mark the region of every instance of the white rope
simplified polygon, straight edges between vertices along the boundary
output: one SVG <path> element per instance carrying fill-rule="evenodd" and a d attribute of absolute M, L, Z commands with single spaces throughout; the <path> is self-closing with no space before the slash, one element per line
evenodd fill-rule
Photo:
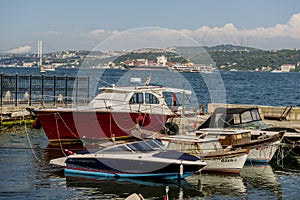
<path fill-rule="evenodd" d="M 61 150 L 65 157 L 67 157 L 67 155 L 66 155 L 61 142 L 60 134 L 58 125 L 57 121 L 58 117 L 55 112 L 54 115 L 56 123 L 57 132 L 59 141 L 59 143 Z"/>
<path fill-rule="evenodd" d="M 37 156 L 34 150 L 31 142 L 29 136 L 27 126 L 25 122 L 24 121 L 24 126 L 27 140 L 31 150 L 32 150 L 32 153 L 37 161 L 40 162 L 42 161 L 37 157 Z M 24 114 L 23 116 L 23 122 L 24 120 Z"/>

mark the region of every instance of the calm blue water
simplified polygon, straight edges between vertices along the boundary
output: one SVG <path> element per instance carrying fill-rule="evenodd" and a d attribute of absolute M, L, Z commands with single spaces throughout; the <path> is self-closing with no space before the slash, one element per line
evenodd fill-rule
<path fill-rule="evenodd" d="M 67 148 L 74 150 L 82 149 L 82 145 L 53 145 L 48 142 L 43 130 L 36 130 L 24 125 L 12 127 L 2 127 L 0 131 L 0 199 L 122 199 L 134 192 L 141 193 L 146 199 L 164 199 L 166 186 L 169 186 L 169 199 L 202 199 L 298 199 L 300 180 L 300 157 L 296 156 L 288 161 L 280 162 L 278 155 L 269 166 L 248 166 L 243 169 L 240 175 L 236 176 L 213 174 L 194 175 L 181 182 L 142 181 L 107 179 L 96 179 L 85 177 L 72 177 L 66 178 L 60 169 L 49 165 L 49 160 L 63 155 L 61 148 Z M 131 72 L 119 70 L 110 70 L 102 71 L 98 69 L 81 70 L 73 69 L 58 69 L 54 73 L 61 76 L 86 75 L 93 77 L 91 83 L 95 88 L 92 92 L 96 93 L 98 87 L 111 83 L 125 84 L 129 77 L 142 77 L 144 82 L 146 76 L 152 73 L 152 82 L 164 85 L 192 88 L 196 95 L 198 103 L 216 102 L 211 99 L 222 102 L 224 101 L 224 95 L 218 93 L 225 93 L 227 103 L 273 105 L 290 105 L 299 106 L 300 92 L 300 73 L 265 73 L 243 72 L 221 72 L 223 86 L 218 77 L 210 74 L 203 75 L 197 74 L 186 74 L 174 75 L 164 72 Z M 17 68 L 0 68 L 2 73 L 15 74 L 39 74 L 39 69 Z"/>
<path fill-rule="evenodd" d="M 124 70 L 113 70 L 109 69 L 105 70 L 97 69 L 56 69 L 55 72 L 48 71 L 45 75 L 70 76 L 89 76 L 91 88 L 90 93 L 91 98 L 99 92 L 98 88 L 109 84 L 124 85 L 128 85 L 131 77 L 141 78 L 143 83 L 150 74 L 152 76 L 151 83 L 171 87 L 177 87 L 191 90 L 195 93 L 198 104 L 206 104 L 213 102 L 217 102 L 239 104 L 270 105 L 277 106 L 300 106 L 300 73 L 282 73 L 260 72 L 234 72 L 222 71 L 218 74 L 182 73 L 178 73 L 163 71 L 142 71 L 134 70 L 130 71 Z M 7 67 L 7 68 L 0 67 L 0 73 L 26 75 L 40 75 L 40 68 Z"/>

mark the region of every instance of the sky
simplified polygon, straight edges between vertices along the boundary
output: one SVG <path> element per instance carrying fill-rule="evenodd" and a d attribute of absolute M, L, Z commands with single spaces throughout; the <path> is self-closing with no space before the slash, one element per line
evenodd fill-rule
<path fill-rule="evenodd" d="M 0 53 L 7 52 L 20 53 L 37 52 L 37 40 L 43 40 L 43 51 L 72 50 L 92 50 L 104 41 L 130 31 L 150 27 L 157 27 L 162 30 L 172 30 L 186 35 L 196 41 L 201 45 L 210 46 L 225 44 L 241 45 L 263 49 L 282 49 L 295 48 L 300 49 L 300 0 L 150 0 L 42 0 L 0 0 L 1 9 L 0 16 Z M 162 37 L 156 41 L 161 42 L 167 34 L 157 31 L 155 37 Z M 135 40 L 123 39 L 123 42 L 131 43 Z M 144 31 L 143 37 L 149 37 Z"/>

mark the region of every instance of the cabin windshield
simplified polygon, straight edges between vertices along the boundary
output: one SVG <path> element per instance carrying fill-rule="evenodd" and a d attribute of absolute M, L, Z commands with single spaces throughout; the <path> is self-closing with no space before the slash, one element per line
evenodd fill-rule
<path fill-rule="evenodd" d="M 130 94 L 123 92 L 108 90 L 104 90 L 99 94 L 91 101 L 90 106 L 97 107 L 101 107 L 114 106 L 119 105 L 125 103 L 126 97 Z"/>
<path fill-rule="evenodd" d="M 131 104 L 159 104 L 160 102 L 158 98 L 153 94 L 149 93 L 145 92 L 147 93 L 134 93 L 130 99 L 129 102 Z"/>
<path fill-rule="evenodd" d="M 165 146 L 163 144 L 160 140 L 146 140 L 148 141 L 144 141 L 154 149 L 165 149 Z"/>
<path fill-rule="evenodd" d="M 184 146 L 184 151 L 182 152 L 185 152 L 189 154 L 195 155 L 199 155 L 200 153 L 200 151 L 197 146 L 196 143 L 192 143 L 188 144 L 190 143 L 185 143 Z"/>
<path fill-rule="evenodd" d="M 212 151 L 216 151 L 216 149 L 214 143 L 210 142 L 204 142 L 206 143 L 201 143 L 200 147 L 201 149 L 201 153 L 205 153 L 204 154 L 208 153 Z"/>
<path fill-rule="evenodd" d="M 247 111 L 241 114 L 241 121 L 242 119 L 241 123 L 245 123 L 253 121 L 252 116 L 250 111 Z"/>
<path fill-rule="evenodd" d="M 259 115 L 258 111 L 253 109 L 254 110 L 250 110 L 245 112 L 241 114 L 241 123 L 248 123 L 248 122 L 261 120 L 260 115 Z"/>
<path fill-rule="evenodd" d="M 119 153 L 117 154 L 124 152 L 129 153 L 127 152 L 131 152 L 131 150 L 125 146 L 123 145 L 119 146 L 117 146 L 110 148 L 98 151 L 97 153 Z"/>
<path fill-rule="evenodd" d="M 178 151 L 183 152 L 197 156 L 201 153 L 196 143 L 184 143 L 176 141 L 170 141 L 168 145 L 168 147 L 169 149 Z"/>
<path fill-rule="evenodd" d="M 128 146 L 131 150 L 136 151 L 143 152 L 154 151 L 155 149 L 156 148 L 157 148 L 158 145 L 156 145 L 156 147 L 154 143 L 152 143 L 153 146 L 152 146 L 147 143 L 143 141 L 141 142 L 139 142 L 128 144 L 125 145 Z M 155 147 L 153 147 L 154 145 Z"/>
<path fill-rule="evenodd" d="M 251 113 L 253 120 L 261 120 L 260 115 L 257 110 L 251 110 Z"/>

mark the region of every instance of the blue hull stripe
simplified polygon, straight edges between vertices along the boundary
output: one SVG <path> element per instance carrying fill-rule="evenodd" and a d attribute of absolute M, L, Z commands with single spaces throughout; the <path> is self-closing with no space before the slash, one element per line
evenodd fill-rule
<path fill-rule="evenodd" d="M 250 162 L 261 163 L 267 163 L 271 160 L 267 159 L 255 159 L 249 158 L 251 159 L 247 158 L 246 162 Z"/>
<path fill-rule="evenodd" d="M 119 174 L 101 172 L 89 171 L 79 170 L 69 169 L 65 168 L 65 173 L 68 174 L 68 173 L 73 174 L 77 174 L 88 175 L 105 177 L 118 178 L 131 178 L 154 177 L 164 178 L 171 179 L 177 179 L 178 177 L 178 173 L 157 173 L 153 174 L 149 173 L 145 174 L 136 174 L 124 173 L 126 174 L 118 173 Z M 185 172 L 181 178 L 185 178 L 193 174 L 193 172 Z"/>

